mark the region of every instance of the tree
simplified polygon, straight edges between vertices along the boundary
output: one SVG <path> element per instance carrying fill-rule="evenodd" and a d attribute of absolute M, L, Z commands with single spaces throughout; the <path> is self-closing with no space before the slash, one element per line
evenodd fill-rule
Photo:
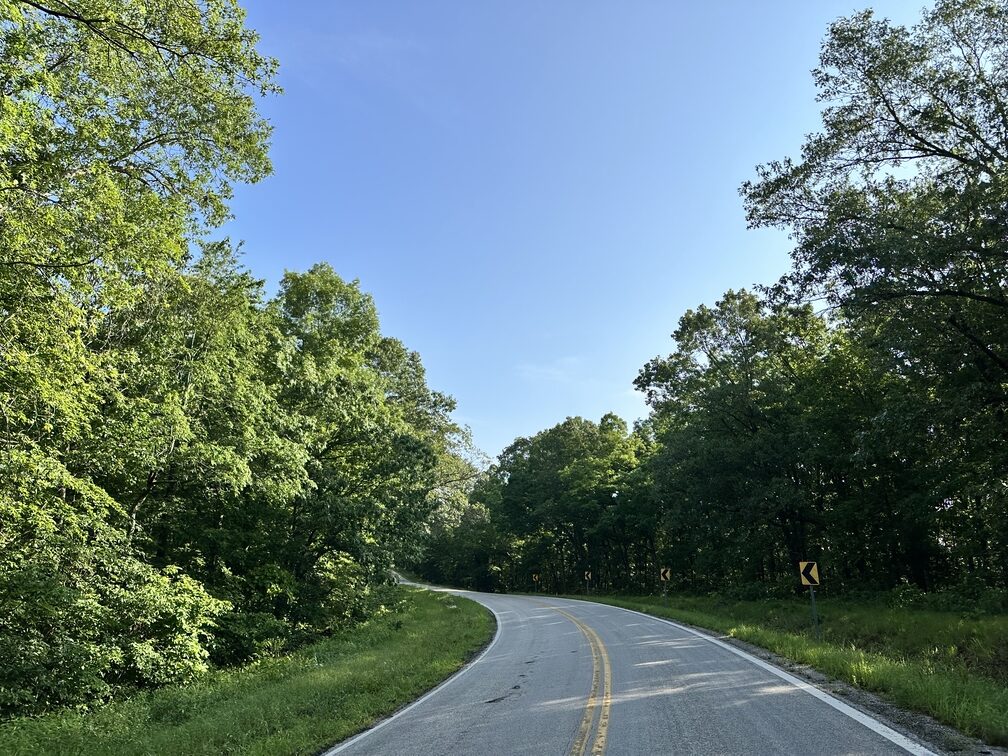
<path fill-rule="evenodd" d="M 159 386 L 146 417 L 126 416 L 144 409 L 139 397 L 122 394 L 133 379 L 155 379 L 155 372 L 129 363 L 120 333 L 111 328 L 125 312 L 140 313 L 147 294 L 169 295 L 181 286 L 189 247 L 226 218 L 231 182 L 256 180 L 268 173 L 268 126 L 256 113 L 254 95 L 272 92 L 273 62 L 255 51 L 256 36 L 243 26 L 243 11 L 231 1 L 86 0 L 48 3 L 0 1 L 0 405 L 0 642 L 10 686 L 0 708 L 35 712 L 106 696 L 118 686 L 188 679 L 205 666 L 207 631 L 224 606 L 183 573 L 148 566 L 128 537 L 130 513 L 116 497 L 139 481 L 115 482 L 118 470 L 158 469 L 167 457 L 146 441 L 188 432 L 167 385 Z M 118 436 L 98 442 L 106 410 L 120 426 L 145 428 L 137 459 Z M 130 405 L 113 405 L 123 395 Z"/>
<path fill-rule="evenodd" d="M 632 486 L 623 484 L 637 464 L 640 440 L 627 432 L 626 424 L 610 412 L 597 423 L 576 416 L 530 438 L 518 438 L 500 455 L 499 462 L 473 492 L 473 505 L 488 511 L 492 528 L 506 544 L 493 550 L 494 558 L 505 563 L 495 565 L 501 586 L 531 587 L 531 573 L 541 573 L 543 586 L 563 591 L 581 585 L 581 572 L 592 569 L 600 583 L 612 584 L 625 572 L 629 558 L 625 512 L 631 505 Z M 465 542 L 459 539 L 451 548 L 466 548 Z M 470 557 L 458 556 L 455 561 L 466 563 Z"/>
<path fill-rule="evenodd" d="M 231 181 L 255 181 L 270 170 L 265 148 L 270 129 L 257 114 L 252 94 L 272 91 L 273 62 L 255 51 L 255 35 L 243 27 L 243 11 L 229 0 L 184 4 L 127 0 L 45 4 L 8 0 L 0 5 L 0 82 L 5 104 L 0 111 L 0 351 L 0 399 L 7 447 L 28 440 L 42 448 L 65 448 L 82 422 L 96 409 L 89 384 L 106 369 L 85 347 L 108 311 L 144 295 L 145 276 L 169 276 L 184 260 L 189 242 L 225 219 Z"/>
<path fill-rule="evenodd" d="M 1005 371 L 1004 332 L 994 327 L 1008 307 L 1004 286 L 1007 132 L 1006 128 L 1008 74 L 1002 64 L 1008 49 L 1008 4 L 978 0 L 943 0 L 911 30 L 876 20 L 870 10 L 833 24 L 814 75 L 825 108 L 822 132 L 807 137 L 800 162 L 776 161 L 758 168 L 758 181 L 742 185 L 751 225 L 790 227 L 796 238 L 794 279 L 804 291 L 821 292 L 833 301 L 863 310 L 884 307 L 893 314 L 924 316 L 917 306 L 943 315 L 941 322 L 961 337 L 963 348 L 979 352 L 995 370 Z"/>
<path fill-rule="evenodd" d="M 797 298 L 822 297 L 874 331 L 879 355 L 886 355 L 888 373 L 905 376 L 925 412 L 903 415 L 902 428 L 927 440 L 941 469 L 930 506 L 943 512 L 949 540 L 987 545 L 959 566 L 994 576 L 1006 568 L 1005 471 L 1008 467 L 1008 150 L 1008 3 L 983 0 L 942 0 L 913 28 L 896 27 L 866 11 L 831 26 L 814 76 L 825 108 L 822 131 L 807 138 L 799 161 L 781 160 L 759 167 L 757 180 L 742 186 L 751 225 L 789 227 L 795 239 L 795 271 L 776 290 Z"/>

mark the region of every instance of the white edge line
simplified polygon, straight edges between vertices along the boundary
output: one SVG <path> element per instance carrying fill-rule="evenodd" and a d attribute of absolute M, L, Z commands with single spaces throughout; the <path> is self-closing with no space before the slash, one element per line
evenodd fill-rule
<path fill-rule="evenodd" d="M 332 756 L 355 744 L 359 741 L 373 734 L 410 711 L 438 693 L 446 687 L 460 678 L 482 660 L 493 648 L 497 643 L 501 635 L 502 621 L 497 612 L 491 607 L 481 604 L 493 614 L 496 624 L 496 632 L 489 645 L 474 659 L 469 662 L 450 677 L 440 683 L 415 701 L 369 728 L 323 752 L 321 756 Z"/>
<path fill-rule="evenodd" d="M 598 606 L 605 606 L 646 617 L 669 625 L 707 641 L 732 653 L 788 682 L 797 688 L 820 700 L 907 751 L 915 756 L 938 756 L 921 744 L 907 737 L 872 717 L 854 708 L 807 682 L 730 644 L 724 642 L 707 634 L 673 621 L 635 610 L 604 603 L 577 599 L 559 599 Z"/>

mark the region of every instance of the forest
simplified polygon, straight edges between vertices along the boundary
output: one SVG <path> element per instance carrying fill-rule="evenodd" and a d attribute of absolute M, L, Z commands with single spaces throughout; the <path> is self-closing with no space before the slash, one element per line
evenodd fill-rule
<path fill-rule="evenodd" d="M 237 0 L 0 0 L 0 719 L 89 707 L 140 690 L 197 680 L 209 670 L 278 656 L 383 612 L 392 567 L 408 567 L 430 580 L 486 590 L 654 592 L 660 567 L 671 568 L 670 589 L 686 593 L 728 591 L 750 598 L 794 593 L 798 560 L 818 560 L 826 592 L 900 591 L 1006 608 L 1008 588 L 1008 4 L 999 0 L 942 0 L 913 28 L 896 27 L 866 11 L 834 23 L 814 75 L 823 106 L 822 127 L 802 144 L 799 157 L 762 164 L 740 192 L 750 226 L 787 229 L 793 241 L 793 269 L 779 281 L 736 291 L 681 316 L 671 353 L 643 365 L 633 384 L 646 395 L 651 414 L 631 427 L 611 413 L 595 421 L 575 417 L 508 446 L 488 470 L 477 471 L 468 432 L 453 419 L 454 399 L 428 385 L 420 356 L 382 330 L 373 298 L 324 263 L 285 275 L 273 291 L 242 264 L 240 246 L 223 235 L 235 186 L 269 176 L 271 127 L 257 108 L 279 92 L 276 61 L 262 54 Z"/>
<path fill-rule="evenodd" d="M 532 436 L 515 440 L 476 484 L 466 507 L 437 523 L 418 571 L 430 579 L 487 590 L 655 592 L 661 568 L 670 568 L 673 592 L 723 592 L 742 598 L 785 596 L 799 590 L 798 561 L 818 561 L 825 592 L 842 593 L 897 591 L 909 602 L 926 594 L 959 605 L 1004 609 L 1008 603 L 1008 89 L 1008 5 L 998 2 L 943 0 L 911 28 L 893 25 L 867 11 L 833 23 L 813 74 L 823 108 L 821 130 L 808 136 L 797 157 L 762 164 L 740 190 L 750 227 L 785 228 L 793 239 L 792 270 L 777 282 L 725 293 L 718 302 L 686 311 L 672 334 L 673 350 L 642 365 L 633 385 L 646 395 L 651 414 L 632 428 L 612 413 L 595 422 L 575 416 Z"/>
<path fill-rule="evenodd" d="M 72 3 L 0 2 L 0 486 L 0 717 L 99 703 L 131 690 L 194 680 L 212 665 L 238 664 L 284 652 L 369 616 L 381 606 L 393 558 L 413 553 L 428 515 L 472 472 L 462 456 L 468 436 L 451 418 L 453 399 L 428 387 L 420 356 L 381 331 L 373 299 L 324 264 L 284 276 L 274 296 L 241 263 L 237 246 L 219 234 L 235 182 L 255 182 L 269 173 L 269 125 L 257 114 L 257 99 L 277 93 L 274 61 L 256 52 L 257 35 L 244 27 L 244 13 L 234 0 L 185 3 L 84 0 Z"/>

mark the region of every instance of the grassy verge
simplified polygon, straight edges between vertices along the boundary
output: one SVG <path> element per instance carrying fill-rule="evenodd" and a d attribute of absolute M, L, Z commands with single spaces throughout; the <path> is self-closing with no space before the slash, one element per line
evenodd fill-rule
<path fill-rule="evenodd" d="M 487 611 L 468 599 L 404 588 L 404 608 L 284 658 L 271 660 L 240 670 L 215 672 L 194 686 L 163 689 L 84 714 L 66 713 L 10 722 L 0 726 L 0 754 L 277 754 L 314 753 L 359 731 L 423 693 L 456 670 L 492 636 L 494 622 Z"/>
<path fill-rule="evenodd" d="M 710 629 L 764 648 L 779 655 L 878 694 L 901 707 L 922 712 L 965 733 L 997 745 L 1008 745 L 1008 616 L 966 616 L 955 613 L 893 608 L 881 604 L 820 600 L 819 607 L 823 623 L 823 641 L 816 641 L 812 635 L 808 603 L 800 601 L 738 601 L 716 597 L 669 597 L 667 606 L 659 597 L 602 596 L 590 599 Z"/>

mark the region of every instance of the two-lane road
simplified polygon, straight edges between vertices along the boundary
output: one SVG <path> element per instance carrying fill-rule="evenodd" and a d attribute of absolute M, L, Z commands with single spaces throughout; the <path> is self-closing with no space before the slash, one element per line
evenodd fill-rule
<path fill-rule="evenodd" d="M 330 750 L 328 754 L 605 754 L 928 754 L 927 749 L 803 681 L 715 639 L 665 621 L 605 605 L 559 599 L 458 592 L 487 606 L 497 616 L 498 632 L 489 648 L 468 668 L 414 704 L 370 730 Z"/>

